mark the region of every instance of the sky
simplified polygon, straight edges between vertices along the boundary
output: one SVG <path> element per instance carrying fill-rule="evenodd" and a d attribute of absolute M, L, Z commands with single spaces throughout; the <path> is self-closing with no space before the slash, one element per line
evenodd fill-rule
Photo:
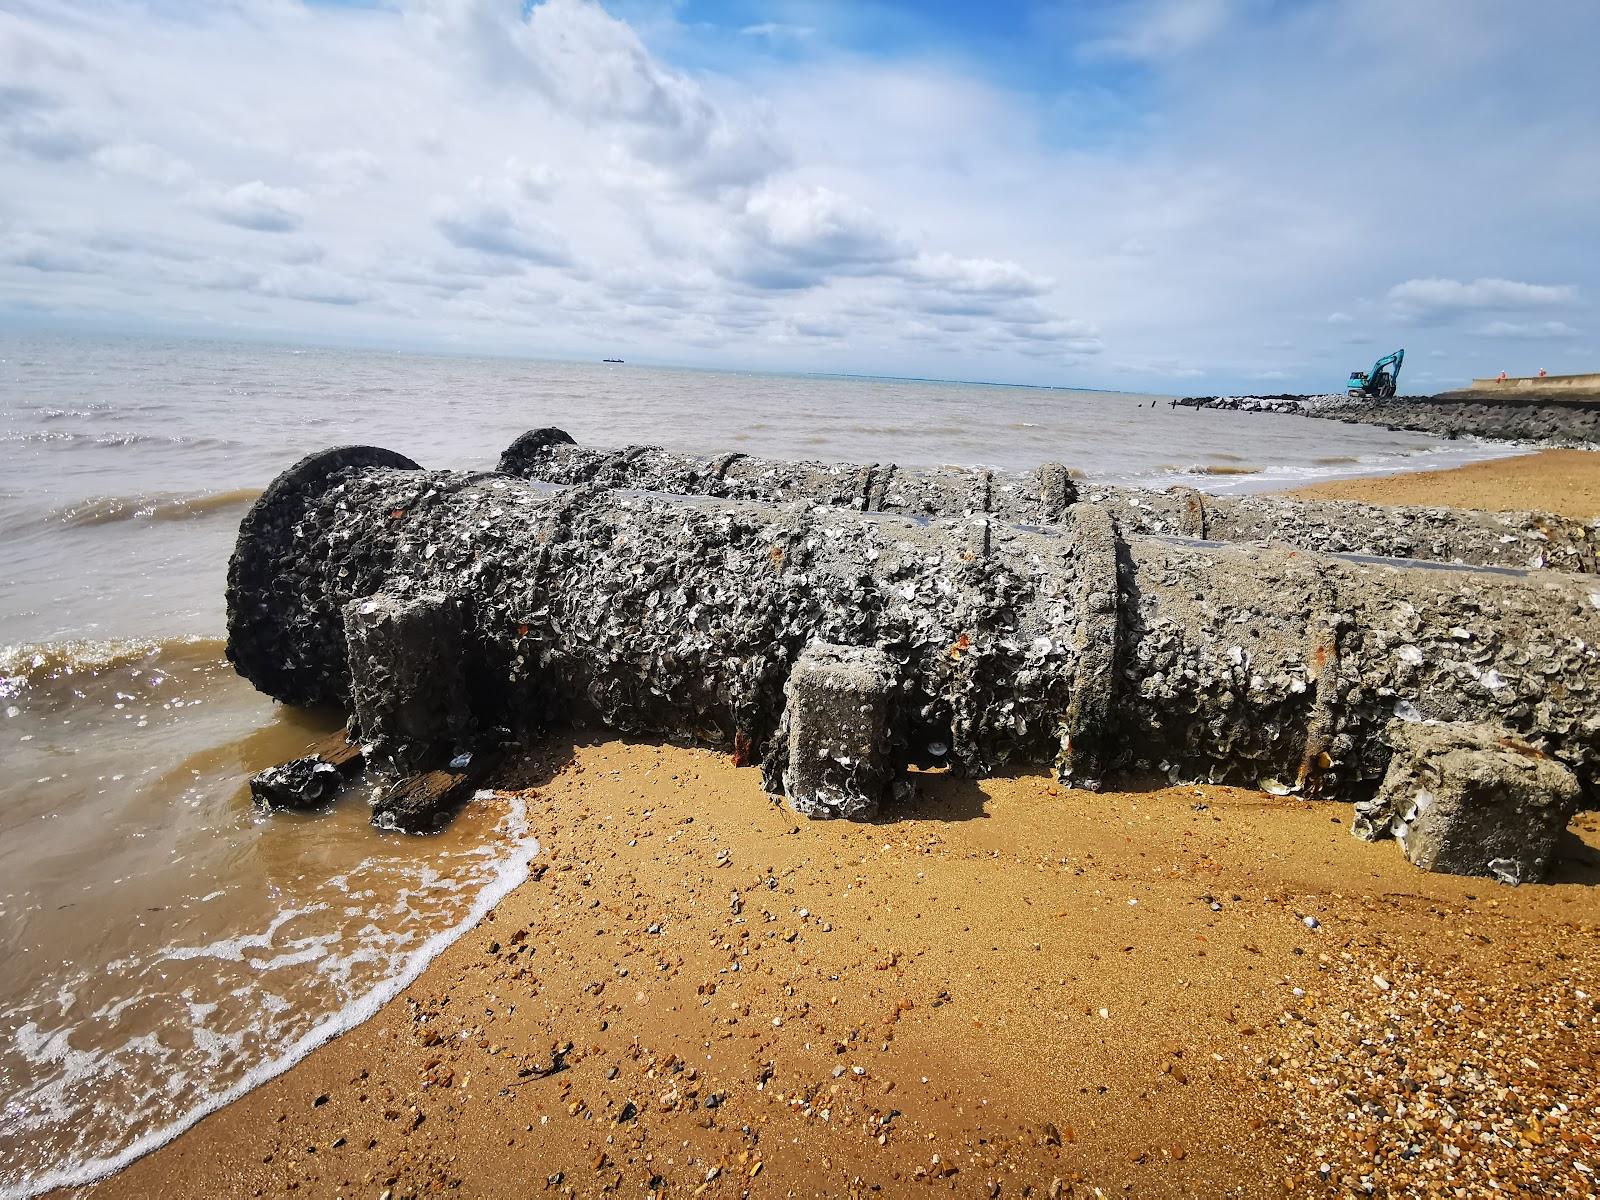
<path fill-rule="evenodd" d="M 904 375 L 1185 393 L 1341 390 L 1348 371 L 1404 346 L 1403 391 L 1438 391 L 1474 376 L 1600 370 L 1600 4 L 1592 0 L 991 0 L 362 0 L 0 0 L 0 328 L 131 331 L 732 368 Z"/>

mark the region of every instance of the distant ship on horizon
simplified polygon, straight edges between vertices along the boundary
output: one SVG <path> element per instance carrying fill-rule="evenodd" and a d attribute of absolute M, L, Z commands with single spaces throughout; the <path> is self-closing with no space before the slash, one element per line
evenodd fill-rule
<path fill-rule="evenodd" d="M 611 364 L 622 364 L 624 360 L 617 358 L 603 358 L 601 362 Z"/>

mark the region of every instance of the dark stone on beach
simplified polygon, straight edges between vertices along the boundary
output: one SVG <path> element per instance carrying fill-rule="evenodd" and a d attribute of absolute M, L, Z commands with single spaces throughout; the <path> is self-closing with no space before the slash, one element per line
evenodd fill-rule
<path fill-rule="evenodd" d="M 502 454 L 496 469 L 501 474 L 521 475 L 529 464 L 541 460 L 542 452 L 551 446 L 576 444 L 570 434 L 556 427 L 548 426 L 527 431 L 512 442 Z"/>
<path fill-rule="evenodd" d="M 348 741 L 346 730 L 340 730 L 325 737 L 313 745 L 309 754 L 258 773 L 249 781 L 252 794 L 260 805 L 269 810 L 301 810 L 317 807 L 332 801 L 344 784 L 361 773 L 365 765 L 363 748 Z"/>
<path fill-rule="evenodd" d="M 813 643 L 799 656 L 788 679 L 784 720 L 787 727 L 787 765 L 783 775 L 783 789 L 793 810 L 812 818 L 871 819 L 889 792 L 900 767 L 894 756 L 894 723 L 897 682 L 892 659 L 878 650 Z"/>
<path fill-rule="evenodd" d="M 314 808 L 331 801 L 343 784 L 344 778 L 339 768 L 314 754 L 262 770 L 250 779 L 249 786 L 256 803 L 270 810 L 282 809 L 299 810 Z"/>
<path fill-rule="evenodd" d="M 1489 877 L 1511 885 L 1541 880 L 1582 797 L 1578 780 L 1572 771 L 1534 746 L 1497 727 L 1478 724 L 1421 724 L 1398 726 L 1391 735 L 1396 751 L 1377 794 L 1356 806 L 1355 835 L 1371 841 L 1393 834 L 1411 862 L 1433 872 Z"/>

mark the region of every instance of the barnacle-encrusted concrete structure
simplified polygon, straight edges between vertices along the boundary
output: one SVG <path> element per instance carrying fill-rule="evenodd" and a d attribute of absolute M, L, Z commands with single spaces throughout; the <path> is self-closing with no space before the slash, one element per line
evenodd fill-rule
<path fill-rule="evenodd" d="M 1371 798 L 1357 802 L 1352 834 L 1369 841 L 1393 835 L 1410 861 L 1431 871 L 1491 877 L 1512 885 L 1542 879 L 1581 800 L 1580 785 L 1570 770 L 1530 745 L 1489 725 L 1409 724 L 1393 730 L 1394 753 L 1382 784 Z"/>
<path fill-rule="evenodd" d="M 1224 542 L 1262 541 L 1313 550 L 1493 566 L 1595 572 L 1600 544 L 1600 524 L 1539 512 L 1495 513 L 1426 506 L 1386 506 L 1334 501 L 1300 501 L 1268 495 L 1221 498 L 1182 486 L 1160 491 L 1078 483 L 1059 462 L 1022 474 L 955 467 L 899 467 L 893 464 L 831 464 L 762 459 L 736 453 L 708 457 L 641 445 L 613 451 L 578 446 L 564 431 L 549 427 L 524 433 L 500 456 L 500 472 L 559 484 L 600 483 L 611 487 L 778 502 L 796 501 L 925 516 L 988 514 L 1007 523 L 1054 524 L 1079 498 L 1105 503 L 1123 528 L 1135 533 L 1172 534 Z"/>
<path fill-rule="evenodd" d="M 1120 530 L 1109 505 L 1079 499 L 1048 525 L 1011 524 L 978 507 L 971 516 L 869 513 L 847 507 L 617 491 L 593 484 L 562 488 L 498 474 L 424 471 L 385 451 L 349 447 L 312 456 L 279 477 L 244 520 L 229 575 L 229 659 L 264 692 L 296 704 L 361 700 L 363 737 L 430 740 L 406 694 L 383 699 L 383 680 L 420 678 L 413 665 L 374 660 L 373 653 L 405 654 L 406 640 L 350 628 L 370 601 L 372 616 L 447 606 L 460 628 L 446 655 L 424 646 L 434 684 L 463 698 L 430 732 L 438 755 L 588 715 L 616 729 L 724 744 L 749 761 L 763 758 L 770 787 L 818 776 L 787 761 L 795 749 L 844 744 L 784 712 L 794 667 L 810 647 L 817 664 L 849 660 L 851 647 L 873 652 L 840 684 L 874 728 L 859 740 L 893 769 L 854 772 L 875 793 L 905 764 L 945 765 L 980 775 L 1008 762 L 1052 764 L 1067 782 L 1093 786 L 1111 773 L 1152 772 L 1173 780 L 1286 781 L 1308 793 L 1356 798 L 1371 793 L 1390 762 L 1389 723 L 1400 720 L 1496 721 L 1571 767 L 1592 803 L 1600 753 L 1600 583 L 1579 574 L 1394 565 L 1299 551 L 1197 542 Z M 819 809 L 867 813 L 877 794 L 815 805 Z M 386 753 L 415 763 L 390 740 Z"/>

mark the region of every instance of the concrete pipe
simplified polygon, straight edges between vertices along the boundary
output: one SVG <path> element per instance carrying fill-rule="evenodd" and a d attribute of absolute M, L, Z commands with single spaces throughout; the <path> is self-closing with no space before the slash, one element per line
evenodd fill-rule
<path fill-rule="evenodd" d="M 1271 778 L 1306 794 L 1359 798 L 1372 792 L 1389 762 L 1392 721 L 1489 721 L 1539 744 L 1574 771 L 1592 801 L 1600 743 L 1600 587 L 1584 576 L 1393 565 L 1247 546 L 1202 546 L 1120 531 L 1105 504 L 1078 501 L 1051 527 L 1004 524 L 987 515 L 928 517 L 540 484 L 498 474 L 425 471 L 384 450 L 345 448 L 311 456 L 279 477 L 244 519 L 229 574 L 229 660 L 261 690 L 288 703 L 336 702 L 354 710 L 356 733 L 404 770 L 489 740 L 526 739 L 559 722 L 594 719 L 621 731 L 713 743 L 766 766 L 767 785 L 816 815 L 868 815 L 909 765 L 946 765 L 979 776 L 1010 762 L 1051 765 L 1066 783 L 1095 787 L 1110 773 L 1252 784 Z"/>
<path fill-rule="evenodd" d="M 1427 506 L 1383 506 L 1337 501 L 1299 501 L 1277 496 L 1219 497 L 1181 486 L 1159 491 L 1079 483 L 1057 462 L 1023 474 L 954 467 L 898 467 L 893 464 L 833 464 L 763 459 L 736 453 L 708 457 L 641 445 L 615 451 L 581 447 L 560 429 L 544 428 L 522 435 L 501 455 L 498 471 L 559 484 L 597 483 L 612 487 L 777 502 L 803 501 L 864 511 L 947 517 L 986 513 L 1006 523 L 1053 524 L 1079 498 L 1106 503 L 1122 528 L 1134 533 L 1168 534 L 1226 542 L 1262 542 L 1311 550 L 1525 569 L 1549 568 L 1590 573 L 1596 571 L 1600 534 L 1598 525 L 1538 511 L 1496 513 Z"/>

